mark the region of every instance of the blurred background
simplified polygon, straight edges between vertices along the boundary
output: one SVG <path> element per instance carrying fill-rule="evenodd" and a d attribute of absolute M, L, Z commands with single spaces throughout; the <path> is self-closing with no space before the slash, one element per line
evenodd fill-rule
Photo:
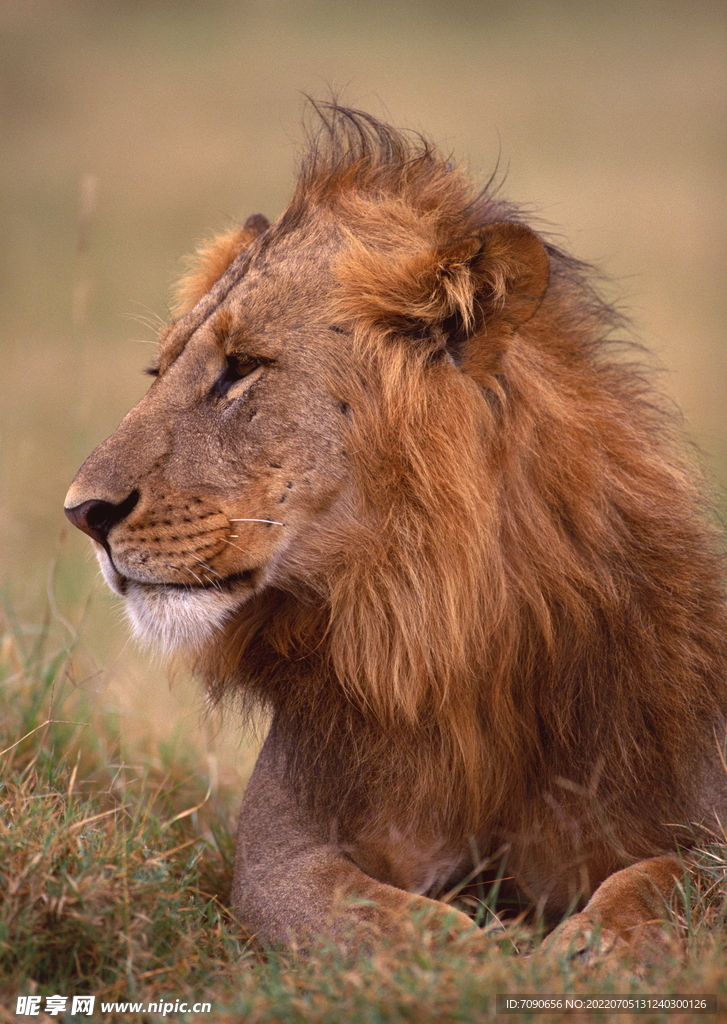
<path fill-rule="evenodd" d="M 116 601 L 99 585 L 89 543 L 66 524 L 60 507 L 77 466 L 144 391 L 156 327 L 166 319 L 170 285 L 183 268 L 179 258 L 205 236 L 259 211 L 273 219 L 284 207 L 294 178 L 305 92 L 324 99 L 332 93 L 400 126 L 423 130 L 484 182 L 498 165 L 505 195 L 531 209 L 536 222 L 580 257 L 597 262 L 610 278 L 608 292 L 633 318 L 636 334 L 655 354 L 665 388 L 677 401 L 722 495 L 727 484 L 727 296 L 724 285 L 726 227 L 727 9 L 721 0 L 366 0 L 0 0 L 0 216 L 2 224 L 0 331 L 0 584 L 13 628 L 30 637 L 50 620 L 59 646 L 75 637 L 78 662 L 71 683 L 140 727 L 200 734 L 207 749 L 217 728 L 201 719 L 197 692 L 183 680 L 170 687 L 165 670 L 131 645 Z"/>

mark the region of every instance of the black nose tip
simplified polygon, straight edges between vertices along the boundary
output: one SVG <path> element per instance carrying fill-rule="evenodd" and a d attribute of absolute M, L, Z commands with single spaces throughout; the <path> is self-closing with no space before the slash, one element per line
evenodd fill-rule
<path fill-rule="evenodd" d="M 108 534 L 112 528 L 128 516 L 136 505 L 139 499 L 139 492 L 134 490 L 121 502 L 116 504 L 102 500 L 91 499 L 71 508 L 64 509 L 66 515 L 73 525 L 106 547 Z"/>

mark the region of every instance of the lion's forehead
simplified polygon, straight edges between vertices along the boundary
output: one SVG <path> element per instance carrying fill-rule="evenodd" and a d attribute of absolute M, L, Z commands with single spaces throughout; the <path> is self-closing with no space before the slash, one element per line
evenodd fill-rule
<path fill-rule="evenodd" d="M 276 271 L 269 276 L 240 282 L 225 299 L 216 312 L 218 320 L 222 321 L 222 328 L 218 327 L 213 317 L 185 340 L 184 347 L 193 346 L 203 361 L 209 361 L 215 355 L 215 347 L 209 344 L 211 337 L 224 353 L 243 353 L 275 360 L 285 356 L 282 368 L 298 355 L 300 367 L 336 356 L 341 346 L 340 339 L 331 335 L 328 329 L 334 318 L 334 304 L 330 298 L 331 286 L 323 281 L 312 283 L 299 276 L 287 278 Z"/>
<path fill-rule="evenodd" d="M 246 273 L 230 290 L 223 304 L 235 316 L 242 318 L 249 329 L 265 333 L 277 328 L 301 327 L 314 322 L 324 322 L 329 318 L 334 307 L 336 284 L 335 265 L 336 247 L 330 243 L 317 246 L 302 232 L 294 232 L 258 255 L 252 258 Z"/>
<path fill-rule="evenodd" d="M 246 351 L 262 345 L 259 354 L 274 358 L 282 354 L 316 360 L 335 355 L 338 342 L 327 330 L 336 319 L 340 286 L 337 269 L 343 241 L 335 222 L 316 221 L 280 233 L 254 251 L 243 255 L 244 266 L 234 260 L 211 291 L 177 321 L 170 324 L 160 335 L 158 363 L 163 371 L 173 364 L 186 349 L 215 337 L 225 348 L 227 341 L 233 349 Z"/>

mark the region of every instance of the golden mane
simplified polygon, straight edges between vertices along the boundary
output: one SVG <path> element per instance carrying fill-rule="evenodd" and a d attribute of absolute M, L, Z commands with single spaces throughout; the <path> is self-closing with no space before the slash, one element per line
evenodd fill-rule
<path fill-rule="evenodd" d="M 362 113 L 319 107 L 320 128 L 312 135 L 291 205 L 266 236 L 270 249 L 305 224 L 314 240 L 317 222 L 334 223 L 345 244 L 337 266 L 338 298 L 326 314 L 347 333 L 361 372 L 339 383 L 357 413 L 350 426 L 355 498 L 334 542 L 338 555 L 293 592 L 271 589 L 252 599 L 196 660 L 213 696 L 266 705 L 286 738 L 289 775 L 312 808 L 335 815 L 342 836 L 375 823 L 415 820 L 465 837 L 490 824 L 495 834 L 538 827 L 527 818 L 536 791 L 565 810 L 576 800 L 590 828 L 602 834 L 607 818 L 611 847 L 630 856 L 645 856 L 674 844 L 673 821 L 689 822 L 706 769 L 697 751 L 714 750 L 713 727 L 727 705 L 727 635 L 721 554 L 716 532 L 705 519 L 699 479 L 665 405 L 611 339 L 620 318 L 592 289 L 585 266 L 546 243 L 550 275 L 543 295 L 533 290 L 525 261 L 515 262 L 493 228 L 487 262 L 478 255 L 489 230 L 505 221 L 516 236 L 522 216 L 487 188 L 479 192 L 423 138 L 404 135 Z M 443 359 L 458 363 L 468 383 L 453 390 Z M 224 259 L 207 263 L 218 277 L 241 250 L 235 242 Z M 442 338 L 435 353 L 423 339 Z"/>

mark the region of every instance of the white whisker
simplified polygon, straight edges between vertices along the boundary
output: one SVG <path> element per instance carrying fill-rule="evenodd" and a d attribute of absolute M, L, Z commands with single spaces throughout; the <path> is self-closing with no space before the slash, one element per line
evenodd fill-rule
<path fill-rule="evenodd" d="M 240 546 L 235 544 L 228 538 L 226 538 L 225 542 L 239 551 L 247 555 L 249 552 L 244 549 Z"/>
<path fill-rule="evenodd" d="M 216 571 L 210 566 L 208 564 L 197 558 L 195 559 L 198 563 L 203 569 L 219 579 L 223 578 L 221 574 Z"/>
<path fill-rule="evenodd" d="M 196 557 L 195 561 L 205 570 L 205 572 L 216 578 L 207 580 L 206 584 L 214 588 L 219 591 L 220 589 L 220 581 L 224 581 L 224 577 L 209 566 L 200 559 Z"/>
<path fill-rule="evenodd" d="M 191 574 L 200 585 L 204 585 L 203 580 L 189 567 L 181 565 L 176 565 L 167 561 L 165 564 L 168 569 L 176 572 L 185 571 Z M 194 560 L 200 562 L 199 558 Z M 185 584 L 189 586 L 191 584 Z"/>
<path fill-rule="evenodd" d="M 231 522 L 253 522 L 268 523 L 272 525 L 278 525 L 282 526 L 285 525 L 281 522 L 264 519 L 250 518 L 234 518 L 229 520 Z"/>

